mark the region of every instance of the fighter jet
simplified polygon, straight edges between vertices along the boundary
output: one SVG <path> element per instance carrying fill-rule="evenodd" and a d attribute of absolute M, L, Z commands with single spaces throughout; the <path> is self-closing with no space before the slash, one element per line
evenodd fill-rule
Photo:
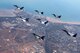
<path fill-rule="evenodd" d="M 40 36 L 34 33 L 32 33 L 36 38 L 37 39 L 44 40 L 45 36 Z"/>
<path fill-rule="evenodd" d="M 74 37 L 78 36 L 77 35 L 77 33 L 74 34 L 67 31 L 68 30 L 62 30 L 67 33 L 67 35 Z"/>

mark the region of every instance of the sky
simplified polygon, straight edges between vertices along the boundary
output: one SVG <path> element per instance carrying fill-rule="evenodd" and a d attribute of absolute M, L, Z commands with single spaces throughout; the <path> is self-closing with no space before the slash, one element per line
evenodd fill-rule
<path fill-rule="evenodd" d="M 80 0 L 0 0 L 0 9 L 10 9 L 14 8 L 13 5 L 15 4 L 20 6 L 24 6 L 25 7 L 25 11 L 28 11 L 32 13 L 36 13 L 33 11 L 36 9 L 40 11 L 43 11 L 44 12 L 44 16 L 48 16 L 54 18 L 54 16 L 52 16 L 53 13 L 57 15 L 62 15 L 61 20 L 66 22 L 70 21 L 68 22 L 80 22 Z"/>

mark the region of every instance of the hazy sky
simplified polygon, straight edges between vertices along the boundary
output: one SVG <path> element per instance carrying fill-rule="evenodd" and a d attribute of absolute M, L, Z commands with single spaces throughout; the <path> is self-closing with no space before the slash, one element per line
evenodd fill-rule
<path fill-rule="evenodd" d="M 34 13 L 34 10 L 37 9 L 41 11 L 44 11 L 46 13 L 43 15 L 47 16 L 54 17 L 50 14 L 54 13 L 58 15 L 62 15 L 62 16 L 61 20 L 64 21 L 70 21 L 74 22 L 72 21 L 76 22 L 80 22 L 80 0 L 0 0 L 0 8 L 3 9 L 3 8 L 8 9 L 9 7 L 9 9 L 14 7 L 12 5 L 16 4 L 20 6 L 24 6 L 26 11 L 30 11 L 30 12 Z"/>

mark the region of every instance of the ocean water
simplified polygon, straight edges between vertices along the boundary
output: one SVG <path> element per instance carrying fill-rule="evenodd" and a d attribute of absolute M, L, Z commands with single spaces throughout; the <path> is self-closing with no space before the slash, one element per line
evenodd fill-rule
<path fill-rule="evenodd" d="M 61 21 L 62 20 L 63 21 L 76 22 L 80 22 L 80 5 L 79 7 L 80 3 L 80 0 L 0 0 L 0 9 L 12 9 L 13 8 L 14 9 L 13 5 L 15 5 L 15 4 L 19 6 L 24 6 L 25 7 L 25 11 L 29 11 L 30 12 L 35 13 L 34 10 L 36 9 L 40 11 L 43 11 L 44 12 L 44 16 L 48 16 L 53 18 L 55 17 L 51 15 L 54 13 L 57 15 L 62 15 Z"/>

